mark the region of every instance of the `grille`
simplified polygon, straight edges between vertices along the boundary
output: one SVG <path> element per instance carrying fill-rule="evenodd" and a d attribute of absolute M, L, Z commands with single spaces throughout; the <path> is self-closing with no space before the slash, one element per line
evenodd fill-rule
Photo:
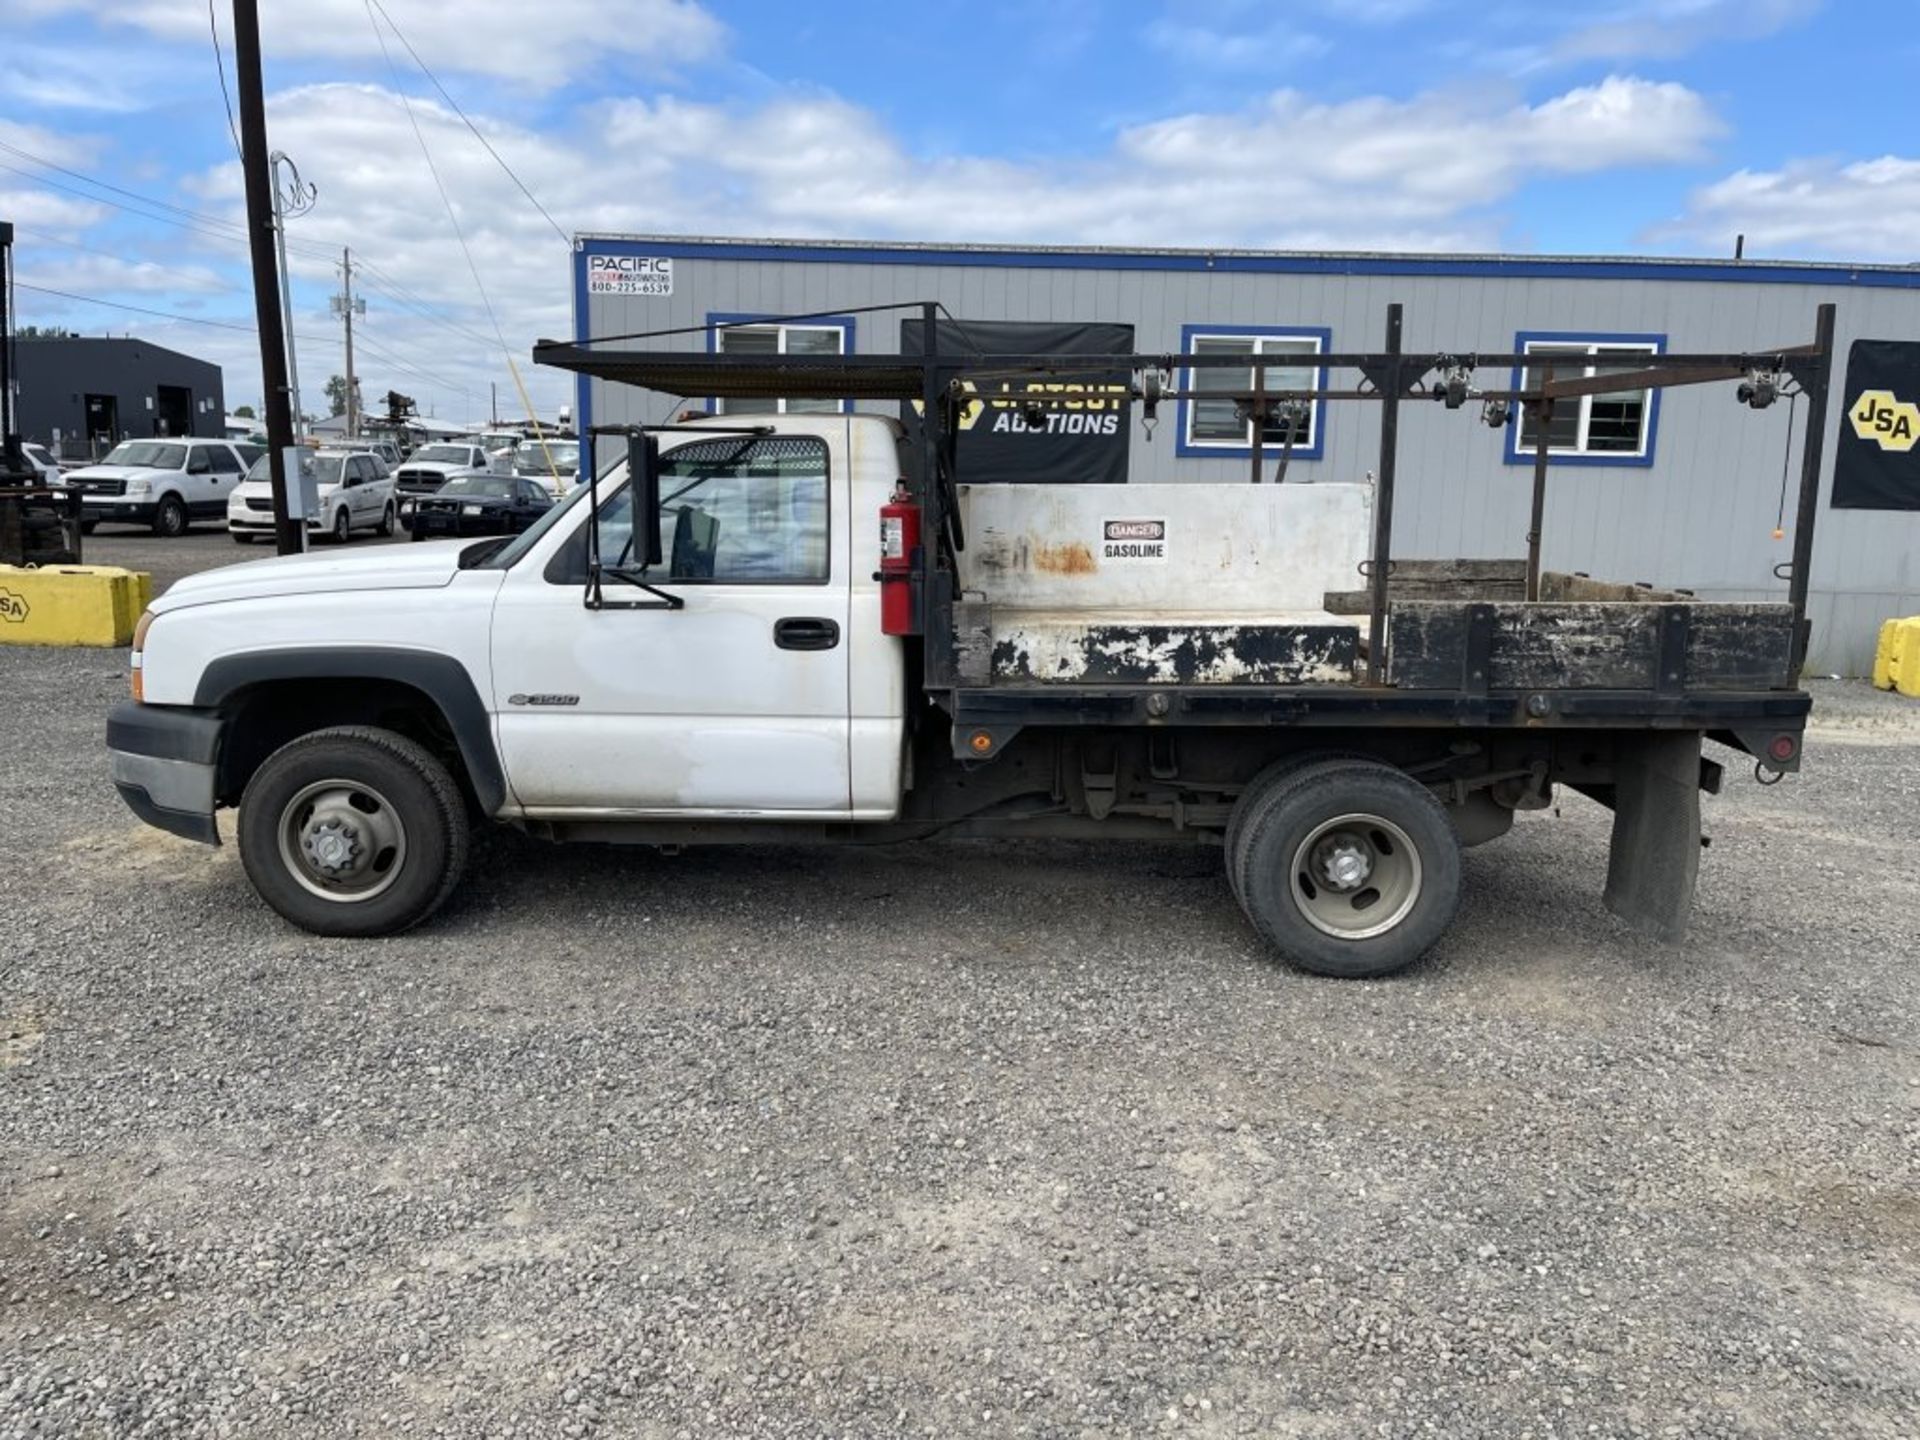
<path fill-rule="evenodd" d="M 248 497 L 245 503 L 248 511 L 270 513 L 272 509 L 272 498 L 258 498 Z"/>
<path fill-rule="evenodd" d="M 446 478 L 437 472 L 418 470 L 400 469 L 396 475 L 396 487 L 402 490 L 418 493 L 436 491 Z"/>
<path fill-rule="evenodd" d="M 74 486 L 86 493 L 106 495 L 124 495 L 126 486 L 125 479 L 86 479 L 73 482 Z"/>

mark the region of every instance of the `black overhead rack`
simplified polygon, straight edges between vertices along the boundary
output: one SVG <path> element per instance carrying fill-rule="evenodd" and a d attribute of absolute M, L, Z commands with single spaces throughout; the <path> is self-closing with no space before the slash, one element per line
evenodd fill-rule
<path fill-rule="evenodd" d="M 727 326 L 649 332 L 576 342 L 538 341 L 534 362 L 686 399 L 791 398 L 918 402 L 929 422 L 922 425 L 924 533 L 945 543 L 921 586 L 920 623 L 929 640 L 929 668 L 940 654 L 953 598 L 953 556 L 966 544 L 958 511 L 955 441 L 963 405 L 1004 387 L 1025 407 L 1051 408 L 1113 398 L 1116 385 L 1144 407 L 1184 398 L 1232 400 L 1256 423 L 1280 418 L 1283 406 L 1304 401 L 1372 401 L 1382 405 L 1371 555 L 1364 567 L 1370 601 L 1366 682 L 1382 684 L 1400 404 L 1409 399 L 1430 399 L 1456 410 L 1473 401 L 1489 424 L 1508 424 L 1521 406 L 1544 419 L 1557 399 L 1740 379 L 1741 399 L 1757 410 L 1790 393 L 1808 398 L 1792 561 L 1781 569 L 1795 617 L 1790 674 L 1798 674 L 1806 648 L 1805 611 L 1831 373 L 1835 312 L 1831 303 L 1819 306 L 1812 342 L 1759 351 L 1660 354 L 1643 367 L 1555 380 L 1545 355 L 1405 351 L 1402 305 L 1388 305 L 1383 351 L 1313 355 L 1307 363 L 1323 377 L 1358 371 L 1358 381 L 1303 389 L 1264 389 L 1265 367 L 1254 367 L 1252 389 L 1180 388 L 1179 374 L 1207 368 L 1250 369 L 1246 356 L 1177 354 L 1053 355 L 941 351 L 938 301 L 866 308 L 920 311 L 924 349 L 912 355 L 764 355 L 685 350 L 611 348 L 612 344 L 710 332 Z M 1538 599 L 1539 543 L 1548 468 L 1547 425 L 1536 425 L 1527 599 Z M 1472 377 L 1482 369 L 1540 373 L 1535 386 L 1477 386 Z M 1259 482 L 1268 445 L 1252 446 L 1250 479 Z M 953 680 L 929 673 L 930 689 Z M 1046 391 L 1026 391 L 1022 383 L 1046 382 Z M 802 314 L 737 324 L 813 318 Z"/>

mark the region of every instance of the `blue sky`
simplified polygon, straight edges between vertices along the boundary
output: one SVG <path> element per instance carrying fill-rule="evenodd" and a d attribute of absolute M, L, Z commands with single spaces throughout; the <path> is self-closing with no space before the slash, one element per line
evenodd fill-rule
<path fill-rule="evenodd" d="M 1576 7 L 1498 0 L 1064 0 L 943 7 L 860 0 L 803 6 L 766 0 L 376 0 L 564 229 L 1104 244 L 1723 255 L 1744 231 L 1750 256 L 1920 260 L 1920 155 L 1913 81 L 1920 44 L 1911 0 L 1590 0 Z M 567 328 L 567 247 L 445 105 L 367 0 L 266 0 L 270 136 L 320 189 L 314 212 L 294 222 L 296 315 L 308 408 L 340 361 L 329 252 L 353 243 L 369 308 L 360 356 L 364 392 L 405 389 L 445 416 L 482 418 L 490 385 L 512 386 L 496 328 L 544 409 L 569 388 L 523 361 L 532 339 Z M 0 214 L 18 222 L 22 320 L 139 335 L 223 362 L 234 402 L 258 397 L 238 179 L 204 0 L 5 0 L 0 104 Z M 481 283 L 461 256 L 400 96 L 405 95 L 452 197 Z M 185 318 L 165 318 L 47 294 L 48 289 Z M 215 0 L 221 45 L 230 47 L 229 0 Z"/>

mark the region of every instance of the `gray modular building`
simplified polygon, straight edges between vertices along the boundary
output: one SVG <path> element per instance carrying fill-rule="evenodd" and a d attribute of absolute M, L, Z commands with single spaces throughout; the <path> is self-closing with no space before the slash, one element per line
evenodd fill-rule
<path fill-rule="evenodd" d="M 65 458 L 96 458 L 122 439 L 169 435 L 223 436 L 226 416 L 221 367 L 136 338 L 62 337 L 21 339 L 16 345 L 19 390 L 18 423 L 23 437 L 53 446 Z"/>
<path fill-rule="evenodd" d="M 868 307 L 937 299 L 957 320 L 1131 325 L 1134 349 L 1148 354 L 1241 353 L 1260 358 L 1273 385 L 1311 385 L 1313 354 L 1382 349 L 1388 303 L 1403 303 L 1408 350 L 1539 355 L 1560 376 L 1575 368 L 1636 364 L 1652 353 L 1760 351 L 1812 341 L 1818 304 L 1837 304 L 1837 348 L 1811 588 L 1812 670 L 1865 673 L 1882 619 L 1920 611 L 1920 497 L 1885 509 L 1833 508 L 1835 440 L 1850 420 L 1845 374 L 1854 340 L 1920 341 L 1920 268 L 1764 262 L 950 246 L 581 235 L 574 245 L 573 302 L 576 340 L 693 326 L 685 335 L 631 343 L 652 348 L 898 353 L 903 315 Z M 1542 553 L 1546 567 L 1693 590 L 1706 599 L 1785 599 L 1774 569 L 1792 554 L 1793 488 L 1781 507 L 1784 467 L 1796 468 L 1806 406 L 1783 401 L 1759 412 L 1737 403 L 1731 383 L 1594 397 L 1559 407 L 1548 434 L 1552 458 Z M 1476 423 L 1477 407 L 1403 404 L 1394 529 L 1395 557 L 1517 557 L 1525 553 L 1533 435 Z M 1127 475 L 1133 481 L 1246 483 L 1254 439 L 1232 405 L 1203 400 L 1165 407 L 1153 435 L 1131 414 Z M 1378 410 L 1369 404 L 1320 404 L 1296 419 L 1287 480 L 1364 480 L 1378 464 Z M 582 379 L 576 401 L 581 427 L 667 419 L 673 401 Z M 713 334 L 698 327 L 800 314 L 827 317 Z M 1178 378 L 1233 375 L 1244 389 L 1249 371 L 1189 370 Z M 1280 459 L 1283 434 L 1261 437 L 1270 463 Z M 1480 375 L 1489 386 L 1518 378 Z"/>

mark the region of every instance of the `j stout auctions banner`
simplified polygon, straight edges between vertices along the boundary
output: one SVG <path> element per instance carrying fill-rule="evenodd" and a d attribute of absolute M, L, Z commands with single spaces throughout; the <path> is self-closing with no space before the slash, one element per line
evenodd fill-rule
<path fill-rule="evenodd" d="M 959 476 L 965 482 L 1123 483 L 1128 479 L 1129 402 L 1126 384 L 1103 385 L 1099 396 L 1035 409 L 1028 397 L 1041 398 L 1049 391 L 1092 389 L 1077 382 L 995 381 L 967 385 L 979 397 L 962 411 L 957 446 Z M 942 354 L 1125 354 L 1133 351 L 1133 327 L 1121 323 L 937 322 L 936 343 Z M 923 322 L 909 319 L 901 324 L 901 354 L 916 355 L 923 350 Z M 903 407 L 902 420 L 917 431 L 918 404 Z"/>
<path fill-rule="evenodd" d="M 1920 343 L 1861 339 L 1850 347 L 1843 394 L 1846 410 L 1840 429 L 1831 501 L 1835 508 L 1920 511 L 1920 361 Z"/>

